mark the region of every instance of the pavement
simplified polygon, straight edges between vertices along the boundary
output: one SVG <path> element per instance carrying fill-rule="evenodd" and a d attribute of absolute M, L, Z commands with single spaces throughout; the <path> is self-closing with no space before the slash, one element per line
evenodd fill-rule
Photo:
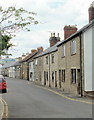
<path fill-rule="evenodd" d="M 44 89 L 46 89 L 57 94 L 62 96 L 63 97 L 67 99 L 73 100 L 77 100 L 82 102 L 91 103 L 89 104 L 94 104 L 94 97 L 88 96 L 83 96 L 70 93 L 66 92 L 61 89 L 57 88 L 53 88 L 42 85 L 34 83 L 36 82 L 32 82 L 30 83 L 41 87 Z"/>

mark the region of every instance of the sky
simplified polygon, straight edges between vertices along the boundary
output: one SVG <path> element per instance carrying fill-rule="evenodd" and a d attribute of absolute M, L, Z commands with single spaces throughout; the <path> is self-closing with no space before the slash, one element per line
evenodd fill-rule
<path fill-rule="evenodd" d="M 30 53 L 32 49 L 36 49 L 41 46 L 45 49 L 49 47 L 49 39 L 51 35 L 52 32 L 56 33 L 56 37 L 58 32 L 62 41 L 64 38 L 64 33 L 63 29 L 65 25 L 76 25 L 78 29 L 78 30 L 88 23 L 88 9 L 93 0 L 0 0 L 0 6 L 7 8 L 7 7 L 11 6 L 15 6 L 18 8 L 22 7 L 27 10 L 30 11 L 37 13 L 38 14 L 34 17 L 39 21 L 39 24 L 30 26 L 30 32 L 22 31 L 16 33 L 16 37 L 15 37 L 11 40 L 15 47 L 13 47 L 8 51 L 13 55 L 9 57 L 15 58 L 23 56 L 21 55 L 23 54 Z"/>

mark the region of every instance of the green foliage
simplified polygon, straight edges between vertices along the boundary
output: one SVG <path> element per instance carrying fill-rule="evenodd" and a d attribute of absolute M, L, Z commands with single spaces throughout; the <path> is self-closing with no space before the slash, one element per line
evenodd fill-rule
<path fill-rule="evenodd" d="M 15 32 L 20 30 L 21 29 L 23 30 L 24 29 L 28 31 L 31 31 L 28 29 L 28 25 L 37 24 L 39 23 L 37 22 L 39 21 L 35 20 L 34 16 L 35 18 L 36 13 L 28 11 L 22 8 L 17 9 L 14 7 L 9 7 L 6 9 L 2 9 L 4 8 L 0 7 L 0 28 L 1 34 L 5 34 L 13 36 L 14 33 L 15 35 Z"/>
<path fill-rule="evenodd" d="M 1 35 L 0 40 L 0 55 L 6 55 L 5 51 L 3 50 L 7 50 L 12 46 L 14 45 L 11 43 L 10 44 L 10 39 L 13 37 L 6 35 Z"/>
<path fill-rule="evenodd" d="M 38 24 L 38 20 L 37 22 L 34 17 L 35 17 L 36 13 L 28 11 L 22 8 L 17 9 L 14 7 L 12 7 L 12 6 L 5 9 L 3 9 L 0 5 L 0 36 L 1 34 L 0 39 L 0 55 L 5 55 L 6 53 L 5 54 L 4 50 L 8 50 L 11 46 L 14 46 L 10 43 L 10 39 L 15 36 L 15 32 L 20 30 L 24 30 L 25 29 L 26 31 L 30 31 L 31 30 L 27 27 L 33 24 Z"/>

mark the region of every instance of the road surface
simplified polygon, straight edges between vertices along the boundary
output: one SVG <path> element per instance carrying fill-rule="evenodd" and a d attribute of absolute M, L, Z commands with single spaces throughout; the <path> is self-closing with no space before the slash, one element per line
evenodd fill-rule
<path fill-rule="evenodd" d="M 6 102 L 8 106 L 8 117 L 11 118 L 92 118 L 92 105 L 90 104 L 83 103 L 75 101 L 72 101 L 62 97 L 56 94 L 42 88 L 38 87 L 31 83 L 29 85 L 28 81 L 24 80 L 15 79 L 11 78 L 7 78 L 8 92 L 8 93 L 3 94 L 2 97 Z"/>

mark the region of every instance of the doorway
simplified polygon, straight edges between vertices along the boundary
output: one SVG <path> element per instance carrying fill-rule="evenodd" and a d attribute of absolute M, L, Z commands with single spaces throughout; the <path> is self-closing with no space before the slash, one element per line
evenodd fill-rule
<path fill-rule="evenodd" d="M 61 88 L 61 80 L 62 78 L 61 74 L 61 70 L 59 70 L 59 88 Z"/>
<path fill-rule="evenodd" d="M 55 87 L 57 87 L 57 71 L 55 71 Z"/>

